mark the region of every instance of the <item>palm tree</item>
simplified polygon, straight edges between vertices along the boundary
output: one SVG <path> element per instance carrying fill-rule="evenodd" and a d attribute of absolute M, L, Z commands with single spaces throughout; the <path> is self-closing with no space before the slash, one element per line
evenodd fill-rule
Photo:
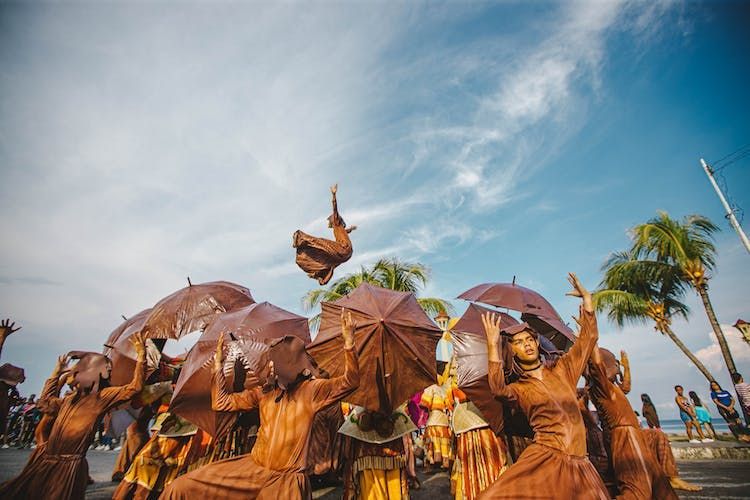
<path fill-rule="evenodd" d="M 633 253 L 619 252 L 612 255 L 602 268 L 605 274 L 599 289 L 594 294 L 595 307 L 600 311 L 606 311 L 609 319 L 622 327 L 626 323 L 642 323 L 653 321 L 655 330 L 669 337 L 686 356 L 690 359 L 709 382 L 715 379 L 705 366 L 687 347 L 671 328 L 672 318 L 676 316 L 687 319 L 689 308 L 680 299 L 684 295 L 686 286 L 679 273 L 675 273 L 675 267 L 658 262 L 638 260 Z"/>
<path fill-rule="evenodd" d="M 712 328 L 716 336 L 730 375 L 736 373 L 736 367 L 730 350 L 710 300 L 708 292 L 708 273 L 714 270 L 716 251 L 713 241 L 713 235 L 719 228 L 707 218 L 699 215 L 688 215 L 680 221 L 670 218 L 666 212 L 659 212 L 657 216 L 633 228 L 632 233 L 634 241 L 632 251 L 635 257 L 640 260 L 653 260 L 673 267 L 678 278 L 697 292 L 700 297 Z"/>
<path fill-rule="evenodd" d="M 332 302 L 348 294 L 361 284 L 366 283 L 393 290 L 412 292 L 416 294 L 429 282 L 429 268 L 419 263 L 402 262 L 396 258 L 389 259 L 381 259 L 369 268 L 362 266 L 359 272 L 347 275 L 331 283 L 328 287 L 311 290 L 303 297 L 303 306 L 306 311 L 310 311 L 323 302 Z M 423 309 L 432 318 L 441 312 L 452 312 L 453 308 L 451 304 L 443 299 L 418 297 L 417 301 Z M 320 321 L 320 313 L 310 319 L 311 327 L 316 329 Z"/>

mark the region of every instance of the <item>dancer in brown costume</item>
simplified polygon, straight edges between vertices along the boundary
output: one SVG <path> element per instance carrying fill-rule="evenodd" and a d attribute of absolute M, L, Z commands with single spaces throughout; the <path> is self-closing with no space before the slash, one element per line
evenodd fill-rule
<path fill-rule="evenodd" d="M 618 499 L 674 499 L 678 498 L 643 438 L 637 418 L 625 395 L 624 391 L 615 381 L 620 373 L 615 356 L 608 351 L 594 347 L 588 367 L 588 391 L 592 401 L 597 409 L 601 424 L 607 438 L 608 450 L 618 490 Z M 625 389 L 629 389 L 629 376 Z M 595 329 L 597 321 L 593 318 Z"/>
<path fill-rule="evenodd" d="M 331 187 L 332 199 L 332 215 L 328 217 L 328 226 L 333 229 L 335 241 L 309 235 L 300 230 L 296 231 L 293 236 L 293 246 L 296 250 L 296 263 L 310 278 L 317 279 L 320 285 L 328 284 L 333 275 L 334 269 L 351 258 L 353 250 L 349 234 L 356 229 L 356 225 L 348 228 L 338 212 L 336 195 L 337 191 L 337 184 Z"/>
<path fill-rule="evenodd" d="M 309 436 L 315 413 L 338 401 L 357 388 L 359 381 L 359 371 L 354 342 L 354 324 L 350 313 L 341 312 L 342 334 L 344 342 L 345 370 L 343 376 L 326 379 L 310 379 L 311 370 L 305 366 L 306 354 L 302 343 L 297 337 L 285 337 L 282 342 L 289 340 L 288 359 L 296 358 L 300 363 L 286 362 L 271 355 L 271 380 L 278 378 L 276 386 L 266 392 L 258 386 L 238 393 L 226 393 L 222 368 L 223 336 L 218 344 L 214 367 L 214 379 L 212 387 L 212 404 L 215 411 L 244 411 L 258 407 L 260 412 L 260 425 L 257 441 L 250 454 L 213 463 L 177 479 L 166 488 L 161 499 L 186 499 L 199 497 L 221 499 L 256 499 L 290 500 L 311 498 L 311 488 L 306 474 Z"/>
<path fill-rule="evenodd" d="M 0 380 L 0 435 L 2 435 L 5 442 L 7 442 L 6 432 L 8 412 L 10 408 L 10 391 L 13 385 Z M 11 323 L 9 319 L 5 319 L 0 324 L 0 358 L 1 356 L 3 347 L 6 340 L 9 335 L 21 329 L 21 327 L 14 328 L 15 322 Z"/>
<path fill-rule="evenodd" d="M 58 415 L 55 420 L 43 453 L 32 462 L 28 463 L 20 475 L 0 486 L 0 498 L 26 498 L 63 500 L 84 498 L 88 475 L 88 466 L 85 456 L 94 436 L 96 422 L 108 411 L 137 394 L 142 388 L 144 372 L 145 349 L 142 336 L 138 335 L 132 340 L 138 356 L 133 380 L 125 386 L 101 388 L 101 384 L 108 380 L 111 368 L 109 359 L 98 353 L 70 352 L 70 357 L 79 358 L 78 362 L 71 370 L 68 380 L 73 388 L 72 393 L 62 398 L 56 397 L 52 394 L 58 388 L 59 378 L 66 368 L 69 356 L 61 356 L 52 375 L 45 384 L 43 395 L 50 405 L 58 407 Z"/>
<path fill-rule="evenodd" d="M 569 280 L 575 290 L 568 294 L 584 299 L 580 314 L 580 333 L 572 348 L 551 367 L 544 366 L 540 359 L 538 338 L 529 325 L 525 323 L 506 328 L 504 334 L 511 337 L 509 342 L 516 361 L 524 372 L 516 383 L 506 384 L 502 361 L 499 351 L 501 317 L 488 313 L 482 317 L 487 338 L 489 382 L 493 393 L 505 403 L 516 406 L 525 413 L 535 434 L 534 440 L 500 478 L 481 494 L 479 498 L 492 499 L 610 499 L 607 491 L 600 477 L 586 455 L 586 433 L 577 401 L 576 385 L 599 338 L 590 294 L 580 283 L 574 274 L 569 274 Z"/>
<path fill-rule="evenodd" d="M 116 460 L 112 475 L 112 481 L 117 482 L 121 481 L 130 467 L 134 458 L 150 439 L 148 425 L 150 421 L 156 414 L 156 409 L 154 406 L 158 407 L 158 403 L 143 406 L 137 418 L 130 424 L 126 430 L 126 438 L 124 443 Z"/>
<path fill-rule="evenodd" d="M 646 444 L 667 477 L 674 490 L 695 491 L 701 491 L 702 487 L 688 482 L 680 478 L 673 452 L 667 435 L 659 429 L 654 428 L 652 429 L 641 429 L 641 433 Z"/>

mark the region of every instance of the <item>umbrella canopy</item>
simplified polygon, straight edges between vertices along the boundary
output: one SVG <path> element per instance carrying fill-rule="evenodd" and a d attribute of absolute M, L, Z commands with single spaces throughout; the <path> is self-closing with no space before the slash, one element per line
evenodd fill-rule
<path fill-rule="evenodd" d="M 110 334 L 104 345 L 105 347 L 104 354 L 108 355 L 114 345 L 120 337 L 124 335 L 129 336 L 141 329 L 145 320 L 151 312 L 151 308 L 142 311 L 126 319 L 114 330 Z"/>
<path fill-rule="evenodd" d="M 255 302 L 248 288 L 230 282 L 219 281 L 187 286 L 160 300 L 152 309 L 143 326 L 143 331 L 148 338 L 157 339 L 179 338 L 188 333 L 205 328 L 215 315 L 249 305 Z"/>
<path fill-rule="evenodd" d="M 25 381 L 25 374 L 24 369 L 13 365 L 8 363 L 4 363 L 0 368 L 0 381 L 12 386 L 16 386 L 16 385 Z"/>
<path fill-rule="evenodd" d="M 344 369 L 343 346 L 340 317 L 342 308 L 350 311 L 357 323 L 355 342 L 359 358 L 360 374 L 360 387 L 347 398 L 348 402 L 375 411 L 390 415 L 396 407 L 408 399 L 416 392 L 435 383 L 437 377 L 435 352 L 442 333 L 420 307 L 413 293 L 392 291 L 365 283 L 359 286 L 347 296 L 331 303 L 322 303 L 321 328 L 314 341 L 308 348 L 320 367 L 334 376 L 342 375 Z"/>
<path fill-rule="evenodd" d="M 560 317 L 552 305 L 540 294 L 528 288 L 512 283 L 486 283 L 474 287 L 462 293 L 457 298 L 482 303 L 513 310 L 523 313 L 527 313 L 549 317 Z"/>
<path fill-rule="evenodd" d="M 117 386 L 129 383 L 132 379 L 136 364 L 137 355 L 130 338 L 141 331 L 150 311 L 147 309 L 127 320 L 110 335 L 110 339 L 117 333 L 117 337 L 113 344 L 106 344 L 103 352 L 111 359 L 112 367 L 110 381 L 112 385 Z M 155 371 L 161 358 L 160 347 L 150 339 L 146 339 L 146 378 Z"/>
<path fill-rule="evenodd" d="M 559 316 L 551 317 L 539 316 L 531 314 L 522 314 L 521 319 L 526 322 L 538 333 L 550 341 L 558 351 L 567 351 L 575 341 L 576 337 L 572 329 L 565 325 Z"/>
<path fill-rule="evenodd" d="M 254 304 L 216 316 L 189 352 L 176 385 L 170 406 L 172 412 L 193 423 L 214 437 L 221 435 L 230 428 L 238 415 L 230 413 L 213 411 L 211 407 L 211 392 L 213 358 L 219 338 L 223 337 L 227 347 L 233 339 L 267 340 L 294 335 L 307 343 L 310 338 L 307 319 L 269 303 L 264 302 L 259 304 Z M 242 385 L 234 385 L 233 390 L 242 390 Z M 239 376 L 244 374 L 244 369 L 234 372 Z M 236 377 L 228 376 L 228 384 Z"/>

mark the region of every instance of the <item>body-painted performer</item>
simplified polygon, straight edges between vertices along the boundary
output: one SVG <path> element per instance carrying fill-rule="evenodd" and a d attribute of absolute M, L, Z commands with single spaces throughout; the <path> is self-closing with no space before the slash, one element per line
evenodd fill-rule
<path fill-rule="evenodd" d="M 642 408 L 642 414 L 646 421 L 649 428 L 654 429 L 660 429 L 660 421 L 655 407 L 649 395 L 644 393 L 645 394 L 641 394 Z"/>
<path fill-rule="evenodd" d="M 10 408 L 11 393 L 13 389 L 18 382 L 14 383 L 11 381 L 0 380 L 0 435 L 2 435 L 5 443 L 7 443 L 7 437 L 5 436 L 8 420 L 8 415 Z M 5 319 L 0 324 L 0 360 L 4 344 L 8 336 L 22 328 L 20 327 L 15 327 L 15 322 L 11 323 L 9 319 Z"/>
<path fill-rule="evenodd" d="M 260 414 L 260 426 L 256 443 L 249 455 L 227 459 L 210 464 L 177 479 L 162 494 L 165 499 L 219 498 L 291 500 L 311 498 L 310 482 L 306 474 L 309 436 L 315 413 L 337 402 L 358 387 L 359 371 L 354 342 L 354 322 L 350 315 L 342 312 L 342 333 L 344 344 L 345 369 L 343 376 L 326 379 L 310 378 L 317 369 L 311 362 L 301 341 L 295 337 L 285 337 L 272 346 L 271 357 L 272 361 L 265 392 L 260 386 L 237 393 L 227 393 L 222 367 L 223 339 L 218 342 L 214 368 L 214 379 L 212 387 L 212 405 L 215 411 L 245 411 L 258 407 Z M 277 346 L 279 355 L 275 357 L 273 349 Z"/>
<path fill-rule="evenodd" d="M 701 491 L 702 487 L 690 483 L 680 478 L 673 452 L 667 435 L 659 429 L 653 428 L 649 429 L 641 429 L 644 440 L 669 481 L 674 490 L 695 491 Z"/>
<path fill-rule="evenodd" d="M 293 246 L 296 250 L 296 263 L 310 278 L 317 279 L 320 285 L 328 284 L 333 275 L 334 269 L 351 258 L 353 250 L 349 234 L 356 229 L 356 226 L 347 227 L 344 221 L 338 212 L 336 195 L 337 191 L 337 184 L 331 187 L 332 199 L 332 215 L 328 217 L 329 228 L 333 229 L 335 241 L 309 235 L 300 230 L 296 231 L 293 236 Z"/>
<path fill-rule="evenodd" d="M 525 323 L 507 328 L 502 333 L 510 338 L 509 343 L 515 359 L 524 372 L 516 383 L 506 384 L 502 361 L 499 351 L 501 317 L 488 313 L 482 317 L 488 344 L 488 374 L 491 391 L 506 404 L 519 408 L 526 416 L 535 434 L 533 441 L 499 479 L 481 494 L 479 498 L 492 499 L 536 498 L 541 499 L 609 499 L 608 493 L 598 473 L 587 457 L 586 444 L 586 433 L 577 401 L 576 383 L 582 374 L 592 350 L 596 345 L 598 335 L 591 296 L 574 275 L 570 273 L 569 280 L 575 289 L 568 294 L 584 299 L 580 314 L 580 332 L 577 340 L 568 352 L 558 359 L 554 366 L 544 366 L 540 358 L 538 335 Z"/>
<path fill-rule="evenodd" d="M 43 453 L 27 465 L 18 477 L 0 486 L 0 498 L 26 498 L 63 500 L 72 499 L 83 499 L 88 478 L 88 466 L 85 455 L 94 437 L 95 425 L 106 412 L 136 395 L 142 388 L 144 376 L 145 348 L 141 335 L 135 335 L 132 340 L 138 357 L 132 381 L 127 385 L 115 387 L 106 387 L 111 369 L 111 361 L 102 354 L 87 352 L 75 352 L 68 355 L 79 361 L 71 368 L 68 382 L 74 390 L 63 398 L 55 397 L 52 393 L 58 389 L 59 378 L 67 367 L 68 356 L 61 356 L 52 375 L 45 384 L 43 396 L 50 404 L 58 407 L 58 413 Z"/>
<path fill-rule="evenodd" d="M 614 355 L 608 351 L 594 347 L 588 369 L 587 379 L 589 395 L 598 412 L 599 418 L 606 437 L 605 442 L 608 446 L 608 451 L 618 491 L 617 499 L 631 499 L 644 500 L 653 498 L 677 500 L 677 496 L 643 438 L 637 418 L 625 395 L 625 389 L 629 390 L 629 375 L 625 377 L 628 386 L 621 387 L 617 380 L 620 373 L 618 362 Z"/>

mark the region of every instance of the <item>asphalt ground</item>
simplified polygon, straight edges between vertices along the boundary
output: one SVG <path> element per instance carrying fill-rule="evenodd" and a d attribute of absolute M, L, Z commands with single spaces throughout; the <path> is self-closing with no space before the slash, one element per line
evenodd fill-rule
<path fill-rule="evenodd" d="M 704 487 L 701 492 L 694 493 L 678 492 L 681 499 L 750 499 L 750 461 L 742 460 L 687 460 L 678 462 L 681 478 Z M 116 451 L 91 451 L 87 455 L 91 476 L 96 482 L 87 489 L 87 499 L 110 499 L 116 485 L 110 481 L 111 471 L 116 458 Z M 426 472 L 420 470 L 419 474 L 422 485 L 421 489 L 411 491 L 411 498 L 415 500 L 446 500 L 451 499 L 448 474 L 442 471 Z M 0 449 L 0 481 L 4 481 L 17 475 L 23 468 L 32 450 Z M 325 500 L 341 499 L 342 491 L 340 487 L 316 489 L 314 497 Z"/>

